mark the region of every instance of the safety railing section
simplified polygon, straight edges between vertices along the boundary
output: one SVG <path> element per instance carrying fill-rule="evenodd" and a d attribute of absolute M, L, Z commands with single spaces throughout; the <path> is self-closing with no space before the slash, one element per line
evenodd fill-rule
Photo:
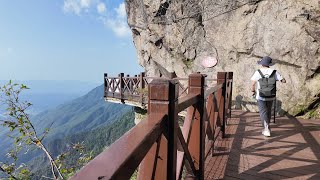
<path fill-rule="evenodd" d="M 220 134 L 224 137 L 227 123 L 227 117 L 230 117 L 231 107 L 232 77 L 232 73 L 219 72 L 217 76 L 217 84 L 213 87 L 207 88 L 205 84 L 205 75 L 197 73 L 190 75 L 188 79 L 188 94 L 179 98 L 179 83 L 177 79 L 175 80 L 156 79 L 149 83 L 148 88 L 148 115 L 146 119 L 134 127 L 103 152 L 81 169 L 72 179 L 129 179 L 135 171 L 138 171 L 138 179 L 171 179 L 192 178 L 203 179 L 205 166 L 204 161 L 209 154 L 213 155 L 214 142 Z M 182 122 L 178 120 L 178 113 L 187 109 L 187 114 Z"/>
<path fill-rule="evenodd" d="M 144 71 L 138 75 L 131 77 L 128 75 L 125 76 L 124 73 L 120 73 L 117 77 L 110 77 L 106 72 L 104 75 L 104 96 L 107 100 L 111 98 L 112 99 L 116 99 L 122 102 L 129 101 L 136 102 L 142 106 L 147 105 L 148 101 L 148 86 L 151 81 L 159 79 L 167 79 L 169 78 L 157 77 L 146 77 Z M 187 83 L 189 78 L 180 78 L 171 78 L 171 80 L 178 80 L 178 86 L 179 98 L 188 94 L 188 87 Z M 214 86 L 216 79 L 211 79 L 207 78 L 205 85 L 206 87 L 210 87 Z"/>

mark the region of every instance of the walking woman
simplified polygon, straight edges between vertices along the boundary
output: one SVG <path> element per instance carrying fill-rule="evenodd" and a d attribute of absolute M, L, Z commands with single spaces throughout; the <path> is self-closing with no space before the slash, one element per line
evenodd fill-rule
<path fill-rule="evenodd" d="M 256 71 L 255 72 L 251 78 L 252 83 L 251 90 L 253 94 L 252 95 L 257 99 L 259 110 L 260 118 L 262 123 L 263 129 L 262 134 L 267 137 L 271 136 L 271 129 L 269 124 L 270 124 L 272 104 L 275 99 L 276 95 L 276 81 L 279 81 L 286 84 L 286 80 L 281 76 L 279 72 L 269 67 L 272 65 L 272 60 L 270 57 L 266 56 L 261 59 L 258 63 L 262 67 Z"/>

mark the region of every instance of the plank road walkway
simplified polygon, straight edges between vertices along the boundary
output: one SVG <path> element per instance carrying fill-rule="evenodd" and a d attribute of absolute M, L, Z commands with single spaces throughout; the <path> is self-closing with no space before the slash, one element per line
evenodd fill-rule
<path fill-rule="evenodd" d="M 228 125 L 226 138 L 220 139 L 216 142 L 213 158 L 210 154 L 205 163 L 205 179 L 295 179 L 320 179 L 320 120 L 304 120 L 289 116 L 279 117 L 276 118 L 276 123 L 271 123 L 271 137 L 265 137 L 261 134 L 262 128 L 258 113 L 253 113 L 238 111 L 234 111 Z"/>

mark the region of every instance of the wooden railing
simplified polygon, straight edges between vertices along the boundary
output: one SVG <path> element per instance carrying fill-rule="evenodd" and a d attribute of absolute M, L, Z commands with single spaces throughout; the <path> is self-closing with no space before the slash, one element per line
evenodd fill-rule
<path fill-rule="evenodd" d="M 189 178 L 196 179 L 204 179 L 205 160 L 210 154 L 213 155 L 214 142 L 220 134 L 224 137 L 227 123 L 227 118 L 231 116 L 231 96 L 233 80 L 232 76 L 232 72 L 219 72 L 217 75 L 217 82 L 216 86 L 209 88 L 205 91 L 205 75 L 197 73 L 190 75 L 188 81 L 188 95 L 179 98 L 179 90 L 178 80 L 154 79 L 148 86 L 148 115 L 146 119 L 138 124 L 129 131 L 79 171 L 72 179 L 129 179 L 136 170 L 138 170 L 138 179 L 173 179 Z M 187 113 L 182 126 L 178 119 L 178 112 L 187 109 Z"/>
<path fill-rule="evenodd" d="M 131 77 L 128 75 L 125 76 L 124 73 L 120 73 L 117 77 L 111 77 L 107 75 L 109 74 L 104 74 L 104 96 L 107 100 L 110 99 L 114 99 L 118 100 L 122 102 L 129 101 L 136 102 L 143 106 L 147 105 L 148 101 L 148 86 L 151 81 L 158 79 L 169 79 L 162 77 L 146 77 L 144 71 L 138 75 Z M 175 77 L 177 78 L 171 78 L 171 80 L 178 80 L 178 86 L 179 98 L 188 94 L 188 88 L 187 84 L 188 78 L 181 78 Z M 214 86 L 213 82 L 217 79 L 210 79 L 206 78 L 206 87 L 210 87 Z"/>

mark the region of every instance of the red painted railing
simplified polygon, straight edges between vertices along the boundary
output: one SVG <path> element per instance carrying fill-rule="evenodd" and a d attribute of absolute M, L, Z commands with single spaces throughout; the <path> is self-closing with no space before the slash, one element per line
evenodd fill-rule
<path fill-rule="evenodd" d="M 138 179 L 173 179 L 190 178 L 203 179 L 205 166 L 204 162 L 214 147 L 214 143 L 220 133 L 224 137 L 227 119 L 231 114 L 231 96 L 233 79 L 232 72 L 219 72 L 217 75 L 217 84 L 213 87 L 205 89 L 205 75 L 197 73 L 189 76 L 188 83 L 188 95 L 179 98 L 179 85 L 178 80 L 173 80 L 157 79 L 148 84 L 148 115 L 146 119 L 134 127 L 79 171 L 72 179 L 129 179 L 136 170 L 138 170 Z M 178 121 L 178 113 L 187 109 L 187 114 L 181 127 Z"/>

